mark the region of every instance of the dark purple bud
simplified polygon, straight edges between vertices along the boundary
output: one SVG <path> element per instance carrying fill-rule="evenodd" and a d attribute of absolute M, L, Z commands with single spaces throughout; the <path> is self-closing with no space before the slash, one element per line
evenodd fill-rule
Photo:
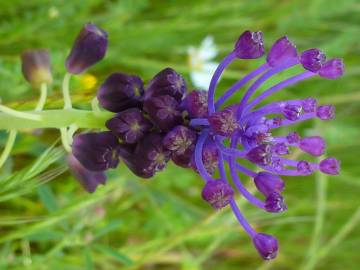
<path fill-rule="evenodd" d="M 272 149 L 271 145 L 267 144 L 262 144 L 260 145 L 255 147 L 250 150 L 246 155 L 247 159 L 252 162 L 259 165 L 267 165 L 271 164 L 272 158 Z"/>
<path fill-rule="evenodd" d="M 159 134 L 155 133 L 150 133 L 141 140 L 137 145 L 134 152 L 133 168 L 133 172 L 137 175 L 141 177 L 146 178 L 152 177 L 155 173 L 164 169 L 166 165 L 170 158 L 171 152 L 164 148 L 162 143 L 163 139 L 163 136 Z"/>
<path fill-rule="evenodd" d="M 145 93 L 145 99 L 150 99 L 148 98 L 167 95 L 172 97 L 178 101 L 181 101 L 186 90 L 186 86 L 184 78 L 174 70 L 170 68 L 166 68 L 160 72 L 156 75 L 154 77 L 149 83 L 148 87 Z"/>
<path fill-rule="evenodd" d="M 52 82 L 52 76 L 50 63 L 50 59 L 48 51 L 44 49 L 39 49 L 35 50 L 27 50 L 21 54 L 22 68 L 22 72 L 24 77 L 33 87 L 38 88 L 42 83 L 51 84 Z"/>
<path fill-rule="evenodd" d="M 144 110 L 148 113 L 150 118 L 154 125 L 163 131 L 169 131 L 175 126 L 181 123 L 182 121 L 181 113 L 179 109 L 179 105 L 177 101 L 172 97 L 168 95 L 163 96 L 153 97 L 145 100 L 144 105 Z"/>
<path fill-rule="evenodd" d="M 330 157 L 321 161 L 319 165 L 320 171 L 326 174 L 334 175 L 338 175 L 339 174 L 340 166 L 340 161 L 332 157 Z"/>
<path fill-rule="evenodd" d="M 337 78 L 342 76 L 344 72 L 344 64 L 342 60 L 343 59 L 331 59 L 323 64 L 323 65 L 319 72 L 319 75 L 322 77 L 330 79 L 337 79 Z"/>
<path fill-rule="evenodd" d="M 305 69 L 315 73 L 319 71 L 322 67 L 326 60 L 326 57 L 324 53 L 318 49 L 314 48 L 315 49 L 310 49 L 305 51 L 301 54 L 300 61 L 303 66 Z"/>
<path fill-rule="evenodd" d="M 301 138 L 297 132 L 290 132 L 287 136 L 286 138 L 289 144 L 295 144 L 299 143 L 299 142 Z"/>
<path fill-rule="evenodd" d="M 142 111 L 136 108 L 132 108 L 127 110 L 126 110 L 119 113 L 114 117 L 106 122 L 106 127 L 119 137 L 123 142 L 123 143 L 132 144 L 137 142 L 150 130 L 152 126 L 151 122 L 144 117 Z"/>
<path fill-rule="evenodd" d="M 208 119 L 210 126 L 215 133 L 226 137 L 231 137 L 236 130 L 240 128 L 236 115 L 236 107 L 229 107 L 219 111 L 218 111 L 209 116 Z"/>
<path fill-rule="evenodd" d="M 283 109 L 283 114 L 286 119 L 293 121 L 295 121 L 299 119 L 302 111 L 302 107 L 298 105 L 291 105 L 287 104 Z"/>
<path fill-rule="evenodd" d="M 278 176 L 267 172 L 260 172 L 255 176 L 254 181 L 256 186 L 259 191 L 267 197 L 271 194 L 275 192 L 277 193 L 281 193 L 285 186 L 285 184 L 282 179 Z"/>
<path fill-rule="evenodd" d="M 326 144 L 323 138 L 319 136 L 312 136 L 308 137 L 302 138 L 299 144 L 300 149 L 314 156 L 319 156 L 323 155 L 325 150 Z"/>
<path fill-rule="evenodd" d="M 176 165 L 184 168 L 188 168 L 192 167 L 192 160 L 195 148 L 194 146 L 190 146 L 184 153 L 180 154 L 172 153 L 171 159 Z"/>
<path fill-rule="evenodd" d="M 278 250 L 278 242 L 276 238 L 270 235 L 265 234 L 261 233 L 257 233 L 254 237 L 253 239 L 253 243 L 261 257 L 265 260 L 270 260 L 276 258 Z"/>
<path fill-rule="evenodd" d="M 218 167 L 219 161 L 219 156 L 218 149 L 215 143 L 212 139 L 208 139 L 205 143 L 203 147 L 202 155 L 202 159 L 204 166 L 209 174 L 213 175 Z M 196 172 L 197 170 L 194 155 L 193 156 L 191 162 L 191 166 Z"/>
<path fill-rule="evenodd" d="M 91 66 L 95 64 L 104 58 L 107 49 L 108 43 L 108 36 L 106 32 L 95 25 L 91 23 L 87 23 L 82 29 L 78 35 L 74 43 L 71 51 L 69 55 L 66 60 L 66 64 L 65 65 L 68 72 L 72 74 L 78 74 L 83 72 Z"/>
<path fill-rule="evenodd" d="M 71 153 L 67 158 L 67 161 L 70 171 L 87 192 L 92 193 L 96 190 L 97 186 L 101 184 L 104 185 L 106 181 L 106 176 L 104 172 L 96 172 L 87 170 Z"/>
<path fill-rule="evenodd" d="M 272 46 L 267 56 L 267 63 L 272 67 L 274 67 L 290 63 L 294 63 L 298 62 L 298 58 L 296 46 L 289 40 L 287 36 L 284 36 L 276 41 Z"/>
<path fill-rule="evenodd" d="M 207 91 L 199 90 L 194 90 L 187 94 L 181 104 L 181 108 L 188 112 L 189 117 L 192 118 L 202 118 L 207 117 L 208 113 L 208 106 L 207 102 L 208 98 L 208 93 Z"/>
<path fill-rule="evenodd" d="M 286 144 L 284 143 L 278 143 L 273 146 L 273 150 L 276 154 L 280 155 L 284 155 L 289 154 L 289 150 Z"/>
<path fill-rule="evenodd" d="M 98 92 L 97 97 L 101 106 L 106 109 L 112 112 L 120 112 L 126 109 L 133 107 L 140 107 L 142 96 L 144 92 L 143 84 L 140 78 L 136 76 L 129 75 L 122 73 L 113 73 L 108 77 L 100 87 Z"/>
<path fill-rule="evenodd" d="M 164 146 L 169 150 L 178 155 L 184 154 L 184 153 L 187 149 L 195 144 L 197 137 L 196 132 L 184 126 L 176 126 L 176 127 L 166 134 L 166 135 L 163 142 Z"/>
<path fill-rule="evenodd" d="M 284 199 L 279 193 L 275 192 L 274 192 L 267 196 L 265 203 L 265 207 L 266 211 L 274 213 L 277 213 L 282 212 L 287 210 L 287 207 L 284 201 Z"/>
<path fill-rule="evenodd" d="M 211 180 L 207 181 L 202 191 L 202 198 L 206 201 L 214 208 L 218 210 L 228 205 L 233 198 L 234 194 L 234 192 L 231 186 L 224 180 L 221 179 L 217 180 Z"/>
<path fill-rule="evenodd" d="M 310 163 L 304 160 L 302 160 L 297 163 L 297 169 L 301 174 L 306 175 L 311 174 L 313 170 L 312 169 L 310 164 L 308 164 Z"/>
<path fill-rule="evenodd" d="M 241 59 L 255 59 L 261 57 L 265 52 L 263 41 L 263 33 L 260 31 L 254 32 L 248 31 L 246 31 L 241 34 L 235 45 L 235 47 L 234 51 L 237 57 Z"/>
<path fill-rule="evenodd" d="M 313 98 L 310 97 L 305 99 L 302 102 L 302 107 L 305 113 L 308 113 L 315 112 L 317 107 L 317 100 Z"/>
<path fill-rule="evenodd" d="M 75 157 L 84 167 L 91 171 L 104 171 L 110 168 L 115 168 L 118 164 L 119 161 L 117 152 L 117 148 L 119 144 L 117 137 L 111 133 L 113 132 L 107 131 L 108 132 L 90 133 L 77 134 L 74 138 L 72 146 L 72 152 Z"/>
<path fill-rule="evenodd" d="M 334 118 L 335 118 L 335 107 L 332 105 L 325 105 L 317 107 L 316 113 L 317 117 L 321 119 L 322 120 L 330 120 Z"/>

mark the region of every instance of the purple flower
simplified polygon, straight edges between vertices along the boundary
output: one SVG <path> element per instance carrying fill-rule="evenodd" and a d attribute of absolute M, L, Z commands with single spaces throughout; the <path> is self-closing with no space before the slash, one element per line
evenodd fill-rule
<path fill-rule="evenodd" d="M 295 121 L 299 119 L 301 114 L 302 108 L 301 106 L 297 105 L 291 105 L 287 104 L 283 109 L 283 114 L 286 119 L 293 121 Z"/>
<path fill-rule="evenodd" d="M 117 115 L 106 122 L 106 127 L 110 130 L 121 139 L 124 143 L 131 144 L 138 142 L 152 127 L 152 125 L 149 120 L 146 119 L 143 114 L 142 111 L 136 108 L 132 108 L 121 112 L 117 114 Z"/>
<path fill-rule="evenodd" d="M 261 233 L 257 233 L 253 239 L 253 243 L 261 257 L 266 260 L 270 260 L 275 258 L 277 256 L 278 248 L 278 243 L 277 239 L 270 235 L 265 234 Z"/>
<path fill-rule="evenodd" d="M 278 143 L 273 146 L 273 150 L 276 154 L 281 155 L 285 155 L 289 154 L 289 150 L 286 144 L 284 143 Z"/>
<path fill-rule="evenodd" d="M 216 112 L 208 117 L 208 120 L 213 131 L 217 134 L 227 137 L 231 137 L 236 130 L 239 129 L 239 125 L 236 116 L 236 108 L 227 108 L 223 110 Z"/>
<path fill-rule="evenodd" d="M 296 168 L 297 166 L 297 170 L 303 175 L 306 175 L 311 174 L 313 170 L 312 169 L 310 164 L 308 164 L 310 163 L 304 160 L 302 160 L 298 162 Z"/>
<path fill-rule="evenodd" d="M 234 192 L 231 186 L 225 181 L 221 179 L 217 179 L 219 180 L 211 180 L 207 181 L 202 191 L 202 198 L 209 203 L 212 207 L 216 209 L 220 209 L 228 205 L 233 198 L 234 194 Z"/>
<path fill-rule="evenodd" d="M 179 103 L 172 97 L 168 95 L 153 97 L 145 100 L 144 105 L 144 110 L 148 113 L 150 118 L 154 125 L 158 127 L 161 131 L 169 131 L 175 126 L 182 122 L 181 111 L 180 113 Z"/>
<path fill-rule="evenodd" d="M 120 112 L 126 109 L 133 107 L 141 107 L 141 100 L 144 92 L 142 80 L 139 77 L 125 74 L 123 73 L 113 73 L 108 77 L 100 87 L 98 92 L 97 97 L 101 106 L 107 110 L 114 112 Z"/>
<path fill-rule="evenodd" d="M 157 97 L 166 95 L 170 96 L 179 102 L 183 97 L 186 90 L 186 86 L 184 78 L 174 70 L 170 68 L 166 68 L 157 74 L 150 82 L 147 88 L 145 95 L 145 99 L 148 99 L 152 97 Z"/>
<path fill-rule="evenodd" d="M 263 41 L 263 33 L 260 31 L 254 32 L 248 31 L 244 31 L 241 35 L 235 45 L 235 47 L 234 51 L 237 57 L 243 59 L 253 59 L 261 57 L 264 53 L 265 51 Z"/>
<path fill-rule="evenodd" d="M 322 77 L 330 79 L 336 79 L 342 76 L 344 72 L 344 64 L 342 60 L 343 59 L 332 59 L 324 63 L 319 72 L 319 75 Z"/>
<path fill-rule="evenodd" d="M 259 191 L 267 197 L 271 194 L 275 192 L 276 193 L 281 193 L 285 186 L 285 184 L 282 179 L 278 176 L 277 175 L 266 172 L 260 172 L 254 177 L 254 181 L 256 186 Z"/>
<path fill-rule="evenodd" d="M 304 68 L 310 71 L 315 73 L 319 71 L 322 67 L 326 61 L 326 57 L 324 53 L 318 49 L 314 48 L 315 49 L 310 49 L 305 51 L 301 54 L 300 61 Z"/>
<path fill-rule="evenodd" d="M 177 165 L 184 168 L 191 168 L 192 166 L 192 159 L 194 154 L 194 150 L 195 146 L 193 145 L 188 148 L 187 149 L 184 153 L 180 154 L 174 153 L 171 154 L 171 160 Z"/>
<path fill-rule="evenodd" d="M 71 172 L 76 179 L 83 187 L 87 192 L 92 193 L 95 191 L 98 185 L 104 185 L 106 182 L 106 177 L 105 173 L 101 171 L 97 172 L 91 171 L 87 169 L 71 154 L 67 156 L 67 163 Z"/>
<path fill-rule="evenodd" d="M 332 157 L 330 157 L 321 161 L 319 165 L 320 171 L 326 174 L 334 175 L 338 175 L 339 174 L 340 166 L 340 162 L 336 159 Z"/>
<path fill-rule="evenodd" d="M 306 137 L 302 138 L 299 144 L 300 149 L 314 156 L 320 156 L 324 154 L 324 149 L 325 151 L 326 144 L 323 138 L 319 136 L 312 136 L 310 137 Z"/>
<path fill-rule="evenodd" d="M 287 136 L 286 138 L 288 143 L 291 144 L 295 144 L 299 142 L 301 138 L 300 137 L 298 133 L 296 132 L 290 132 Z"/>
<path fill-rule="evenodd" d="M 181 104 L 181 106 L 188 114 L 190 118 L 203 118 L 207 117 L 208 113 L 208 104 L 207 106 L 208 93 L 207 91 L 195 90 L 190 92 L 189 92 L 184 99 Z"/>
<path fill-rule="evenodd" d="M 279 193 L 275 192 L 273 192 L 266 198 L 265 205 L 265 209 L 269 212 L 277 213 L 282 212 L 287 210 L 287 206 L 285 204 L 284 199 Z"/>
<path fill-rule="evenodd" d="M 185 153 L 190 147 L 195 145 L 195 142 L 197 138 L 197 136 L 196 132 L 192 130 L 185 126 L 177 126 L 167 133 L 163 141 L 163 145 L 169 150 L 173 152 L 173 153 L 177 155 L 181 155 Z"/>
<path fill-rule="evenodd" d="M 25 79 L 34 87 L 39 87 L 42 83 L 51 84 L 52 82 L 52 76 L 50 63 L 50 59 L 48 51 L 44 49 L 38 49 L 34 50 L 27 50 L 21 54 L 22 68 L 22 72 Z"/>
<path fill-rule="evenodd" d="M 296 47 L 288 38 L 289 37 L 285 36 L 276 41 L 271 48 L 267 56 L 267 62 L 270 66 L 275 67 L 281 65 L 298 62 L 298 57 Z"/>
<path fill-rule="evenodd" d="M 316 113 L 317 117 L 321 119 L 322 120 L 330 120 L 334 118 L 335 116 L 335 107 L 332 105 L 325 105 L 317 107 Z"/>
<path fill-rule="evenodd" d="M 108 36 L 106 32 L 95 25 L 91 23 L 87 23 L 82 29 L 78 35 L 74 43 L 71 51 L 69 55 L 66 60 L 66 64 L 65 65 L 68 72 L 72 74 L 78 74 L 83 72 L 91 66 L 95 64 L 104 58 L 107 49 L 108 43 Z"/>
<path fill-rule="evenodd" d="M 271 164 L 272 160 L 272 149 L 271 145 L 267 144 L 262 144 L 260 145 L 255 147 L 250 150 L 246 155 L 247 159 L 256 164 L 261 165 L 267 165 Z"/>
<path fill-rule="evenodd" d="M 213 175 L 218 167 L 219 161 L 219 153 L 215 143 L 212 139 L 209 138 L 205 143 L 202 150 L 202 161 L 206 170 L 208 174 Z M 191 163 L 192 168 L 197 172 L 197 168 L 194 155 L 193 155 Z"/>
<path fill-rule="evenodd" d="M 74 138 L 72 146 L 72 153 L 79 162 L 87 169 L 91 171 L 104 171 L 108 169 L 117 167 L 119 161 L 117 152 L 118 142 L 117 138 L 111 133 L 113 132 L 107 132 L 78 134 Z"/>
<path fill-rule="evenodd" d="M 317 100 L 313 98 L 310 97 L 305 99 L 302 102 L 302 107 L 305 113 L 308 113 L 315 112 L 317 107 Z"/>

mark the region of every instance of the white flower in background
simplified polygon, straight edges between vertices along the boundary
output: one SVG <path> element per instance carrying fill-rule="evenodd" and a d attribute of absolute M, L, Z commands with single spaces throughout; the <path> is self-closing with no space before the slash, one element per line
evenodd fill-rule
<path fill-rule="evenodd" d="M 190 75 L 192 82 L 195 86 L 204 90 L 208 90 L 209 86 L 212 76 L 218 65 L 218 63 L 212 60 L 217 56 L 218 50 L 215 44 L 212 36 L 207 36 L 202 42 L 200 46 L 196 48 L 192 46 L 188 48 L 188 52 L 190 71 Z"/>

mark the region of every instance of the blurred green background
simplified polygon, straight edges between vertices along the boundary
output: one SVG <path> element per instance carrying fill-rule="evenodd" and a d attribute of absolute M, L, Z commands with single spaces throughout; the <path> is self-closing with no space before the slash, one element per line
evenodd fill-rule
<path fill-rule="evenodd" d="M 170 165 L 150 181 L 134 178 L 122 164 L 117 170 L 109 172 L 109 183 L 89 196 L 67 172 L 61 147 L 52 144 L 59 138 L 56 130 L 22 131 L 18 138 L 11 158 L 0 172 L 0 269 L 174 269 L 189 270 L 212 269 L 359 269 L 360 221 L 359 143 L 360 97 L 359 87 L 360 77 L 360 0 L 354 0 L 287 0 L 255 1 L 251 0 L 193 1 L 107 0 L 53 1 L 31 0 L 0 1 L 0 96 L 3 103 L 14 108 L 24 109 L 34 107 L 39 94 L 30 88 L 21 76 L 19 54 L 26 48 L 43 47 L 50 49 L 55 80 L 46 108 L 57 108 L 63 105 L 59 88 L 65 71 L 63 63 L 75 36 L 85 22 L 92 21 L 108 31 L 110 39 L 109 51 L 105 59 L 82 76 L 72 80 L 73 100 L 77 107 L 87 108 L 101 81 L 111 72 L 120 71 L 137 74 L 147 81 L 160 70 L 170 65 L 185 76 L 191 89 L 187 50 L 189 46 L 198 46 L 206 36 L 212 35 L 219 50 L 218 61 L 230 51 L 239 34 L 246 29 L 263 30 L 267 48 L 280 36 L 287 35 L 302 50 L 315 47 L 321 48 L 330 57 L 343 57 L 346 65 L 346 75 L 335 81 L 315 78 L 286 89 L 271 98 L 277 100 L 316 96 L 322 104 L 333 103 L 337 108 L 337 118 L 330 122 L 313 121 L 293 127 L 302 134 L 323 134 L 328 143 L 328 155 L 338 157 L 342 163 L 341 176 L 333 177 L 317 174 L 304 178 L 287 178 L 285 194 L 289 210 L 282 214 L 274 215 L 257 210 L 238 196 L 239 205 L 254 226 L 260 231 L 276 235 L 280 242 L 280 253 L 275 261 L 265 262 L 260 259 L 250 240 L 238 224 L 228 208 L 216 213 L 201 199 L 202 180 L 195 173 Z M 219 88 L 220 93 L 247 72 L 263 62 L 264 58 L 252 61 L 236 61 L 224 75 Z M 292 74 L 297 70 L 287 72 L 271 80 L 268 86 Z M 1 130 L 0 145 L 5 143 L 6 133 Z M 309 158 L 301 153 L 295 153 L 296 158 Z M 244 179 L 252 189 L 250 179 Z M 231 101 L 236 102 L 241 94 Z"/>

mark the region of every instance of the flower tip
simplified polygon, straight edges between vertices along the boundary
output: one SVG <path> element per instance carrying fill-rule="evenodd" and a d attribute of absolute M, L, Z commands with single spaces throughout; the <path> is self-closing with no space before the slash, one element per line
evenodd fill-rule
<path fill-rule="evenodd" d="M 319 72 L 319 75 L 322 77 L 330 79 L 336 79 L 342 76 L 344 72 L 345 67 L 342 59 L 334 58 L 336 59 L 332 59 L 324 63 Z"/>
<path fill-rule="evenodd" d="M 284 198 L 279 193 L 275 192 L 273 192 L 266 198 L 265 205 L 265 210 L 272 213 L 278 213 L 283 212 L 287 210 L 287 207 L 284 201 Z"/>
<path fill-rule="evenodd" d="M 239 126 L 236 115 L 236 107 L 228 107 L 223 110 L 215 112 L 216 113 L 211 114 L 208 118 L 209 123 L 213 131 L 217 134 L 227 137 L 231 137 L 236 130 L 239 129 Z"/>
<path fill-rule="evenodd" d="M 278 176 L 267 172 L 259 172 L 254 178 L 254 182 L 257 188 L 264 196 L 268 196 L 273 193 L 275 192 L 280 193 L 282 192 L 285 186 L 285 184 L 283 180 Z"/>
<path fill-rule="evenodd" d="M 264 260 L 268 260 L 275 259 L 277 255 L 278 251 L 278 242 L 276 238 L 270 235 L 261 233 L 257 233 L 253 238 L 253 243 L 255 247 L 260 255 Z"/>
<path fill-rule="evenodd" d="M 202 191 L 202 198 L 206 201 L 213 207 L 216 209 L 220 209 L 228 205 L 233 198 L 234 194 L 234 190 L 232 188 L 225 180 L 220 179 L 218 180 L 208 180 L 205 185 Z"/>
<path fill-rule="evenodd" d="M 322 120 L 330 120 L 335 118 L 335 106 L 331 105 L 322 105 L 317 107 L 316 112 L 317 117 L 321 119 Z"/>
<path fill-rule="evenodd" d="M 296 46 L 289 40 L 287 36 L 284 36 L 277 40 L 272 46 L 267 56 L 267 63 L 272 67 L 274 67 L 294 62 L 294 63 L 298 62 L 298 56 Z"/>
<path fill-rule="evenodd" d="M 299 146 L 301 150 L 302 150 L 307 153 L 317 157 L 323 155 L 325 150 L 326 144 L 323 138 L 319 136 L 309 136 L 311 137 L 306 137 L 300 140 Z"/>
<path fill-rule="evenodd" d="M 72 74 L 79 74 L 83 72 L 91 66 L 103 59 L 106 53 L 108 44 L 108 37 L 107 33 L 96 25 L 92 23 L 87 23 L 82 29 L 78 35 L 74 43 L 70 53 L 66 60 L 65 66 L 68 72 Z"/>
<path fill-rule="evenodd" d="M 23 75 L 26 80 L 34 87 L 39 87 L 42 83 L 48 84 L 52 84 L 52 76 L 50 64 L 50 59 L 48 51 L 44 49 L 36 49 L 34 50 L 29 50 L 25 51 L 21 54 L 22 70 Z"/>
<path fill-rule="evenodd" d="M 235 45 L 235 47 L 234 51 L 237 57 L 241 59 L 255 59 L 261 57 L 265 52 L 263 40 L 263 34 L 261 31 L 253 32 L 248 30 L 244 32 L 243 32 L 237 41 Z"/>
<path fill-rule="evenodd" d="M 340 166 L 340 161 L 335 158 L 331 157 L 330 157 L 321 161 L 319 165 L 320 171 L 326 174 L 334 175 L 338 175 L 339 174 Z"/>
<path fill-rule="evenodd" d="M 323 66 L 326 60 L 326 56 L 325 55 L 321 50 L 315 48 L 304 51 L 301 55 L 300 58 L 300 63 L 303 65 L 304 69 L 308 70 L 314 73 L 318 72 Z"/>

